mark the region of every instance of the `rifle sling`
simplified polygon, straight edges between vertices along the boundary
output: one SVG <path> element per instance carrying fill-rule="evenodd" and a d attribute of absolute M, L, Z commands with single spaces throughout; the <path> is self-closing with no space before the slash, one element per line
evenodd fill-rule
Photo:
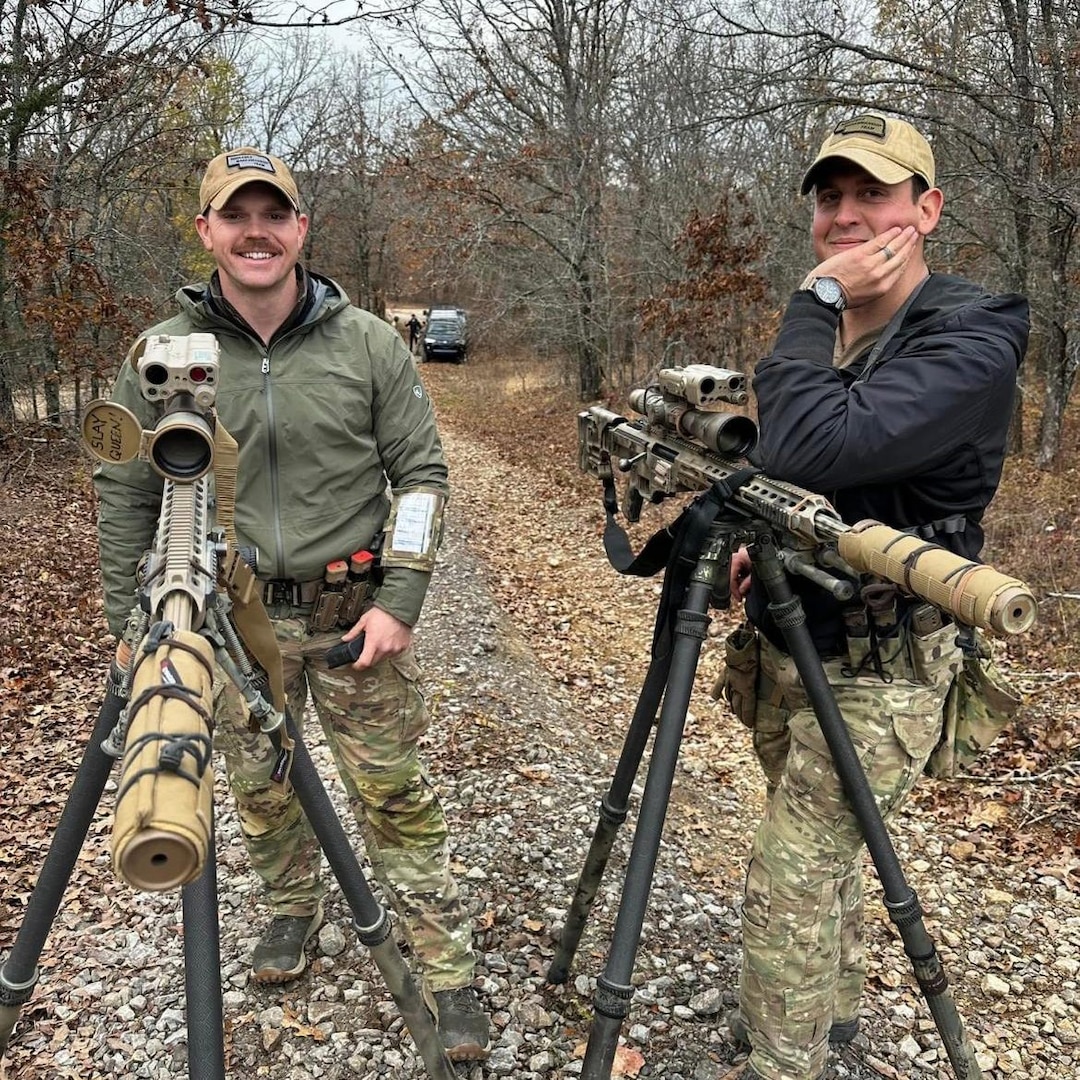
<path fill-rule="evenodd" d="M 227 549 L 223 564 L 219 569 L 219 584 L 224 586 L 232 604 L 232 616 L 237 632 L 250 655 L 267 674 L 274 710 L 283 714 L 286 704 L 283 671 L 280 650 L 272 624 L 263 604 L 261 592 L 252 569 L 237 553 L 234 521 L 236 484 L 238 468 L 238 445 L 218 419 L 215 425 L 215 468 L 214 472 L 216 520 L 225 533 Z M 292 742 L 283 725 L 281 732 L 283 744 L 288 750 Z"/>
<path fill-rule="evenodd" d="M 713 484 L 690 503 L 675 522 L 654 534 L 635 558 L 632 553 L 627 535 L 615 520 L 615 491 L 613 478 L 604 481 L 604 502 L 607 521 L 604 534 L 604 546 L 610 563 L 619 573 L 637 576 L 652 576 L 664 565 L 666 570 L 654 631 L 652 655 L 656 657 L 670 652 L 675 618 L 713 521 L 741 487 L 762 471 L 758 467 L 748 466 Z"/>

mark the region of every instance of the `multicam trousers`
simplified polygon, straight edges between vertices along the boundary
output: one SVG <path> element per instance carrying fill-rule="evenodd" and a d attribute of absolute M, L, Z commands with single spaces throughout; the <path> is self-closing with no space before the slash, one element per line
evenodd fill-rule
<path fill-rule="evenodd" d="M 474 963 L 470 924 L 449 869 L 447 828 L 441 804 L 418 758 L 417 743 L 430 721 L 418 684 L 419 668 L 411 651 L 362 673 L 349 667 L 329 670 L 322 657 L 339 639 L 339 633 L 310 633 L 306 618 L 275 618 L 273 622 L 281 648 L 289 710 L 299 727 L 309 691 L 365 841 L 374 874 L 383 885 L 432 991 L 461 987 L 472 982 Z M 294 791 L 279 793 L 268 782 L 276 755 L 267 736 L 249 733 L 242 699 L 230 680 L 215 680 L 216 743 L 224 753 L 229 782 L 237 804 L 244 839 L 253 867 L 266 884 L 274 914 L 301 915 L 313 912 L 323 894 L 320 848 Z"/>
<path fill-rule="evenodd" d="M 753 1045 L 750 1062 L 763 1080 L 816 1080 L 824 1072 L 830 1025 L 856 1018 L 866 972 L 862 919 L 862 836 L 791 658 L 760 638 L 759 690 L 753 727 L 755 750 L 768 780 L 767 810 L 755 836 L 746 880 L 742 922 L 744 952 L 740 984 L 740 1005 Z M 825 661 L 826 674 L 884 820 L 895 815 L 912 789 L 941 733 L 943 701 L 959 665 L 955 626 L 948 625 L 920 639 L 905 633 L 885 662 L 886 681 L 869 669 L 851 678 L 848 659 Z"/>

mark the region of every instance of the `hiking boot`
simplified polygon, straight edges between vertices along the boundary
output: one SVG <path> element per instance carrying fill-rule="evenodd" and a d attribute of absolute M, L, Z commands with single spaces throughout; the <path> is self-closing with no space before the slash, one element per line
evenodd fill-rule
<path fill-rule="evenodd" d="M 488 1058 L 490 1051 L 490 1039 L 489 1022 L 471 986 L 432 992 L 424 985 L 424 997 L 436 1020 L 439 1035 L 448 1057 L 453 1062 L 482 1060 Z"/>
<path fill-rule="evenodd" d="M 858 1033 L 860 1020 L 856 1017 L 850 1020 L 832 1023 L 829 1033 L 829 1043 L 834 1045 L 850 1043 Z M 734 1040 L 741 1048 L 750 1049 L 751 1045 L 745 1021 L 738 1009 L 734 1009 L 727 1014 L 726 1021 L 729 1032 Z"/>
<path fill-rule="evenodd" d="M 259 983 L 275 984 L 289 981 L 298 977 L 306 967 L 305 944 L 320 929 L 324 918 L 323 907 L 321 902 L 313 914 L 301 916 L 275 916 L 266 932 L 255 948 L 252 961 L 252 978 Z"/>

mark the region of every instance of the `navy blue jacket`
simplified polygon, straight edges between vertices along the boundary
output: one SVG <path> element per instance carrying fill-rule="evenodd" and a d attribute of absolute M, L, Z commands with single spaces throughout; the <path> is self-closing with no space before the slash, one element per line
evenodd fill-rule
<path fill-rule="evenodd" d="M 767 474 L 826 496 L 849 525 L 869 517 L 900 529 L 914 529 L 967 558 L 977 559 L 983 544 L 982 516 L 1000 481 L 1018 373 L 1027 345 L 1029 326 L 1028 302 L 1019 294 L 992 295 L 962 278 L 932 273 L 870 370 L 865 370 L 868 353 L 843 370 L 832 365 L 838 314 L 816 302 L 808 292 L 797 291 L 787 307 L 772 354 L 758 362 L 753 380 L 761 435 L 754 458 Z M 792 583 L 802 596 L 814 641 L 825 655 L 842 651 L 843 633 L 838 604 L 818 587 L 799 579 Z M 781 640 L 764 616 L 764 599 L 756 588 L 748 601 L 747 614 L 779 644 Z"/>

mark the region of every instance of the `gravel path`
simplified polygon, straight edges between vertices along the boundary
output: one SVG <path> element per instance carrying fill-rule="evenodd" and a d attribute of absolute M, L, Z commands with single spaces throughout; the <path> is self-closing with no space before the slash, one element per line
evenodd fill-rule
<path fill-rule="evenodd" d="M 514 586 L 512 540 L 482 509 L 508 495 L 521 478 L 496 462 L 473 474 L 484 453 L 463 434 L 443 426 L 453 470 L 469 472 L 469 495 L 453 502 L 438 572 L 424 613 L 418 644 L 433 720 L 426 755 L 450 817 L 455 869 L 476 924 L 478 990 L 493 1019 L 494 1050 L 487 1064 L 458 1070 L 471 1080 L 577 1077 L 591 1020 L 595 977 L 603 968 L 635 817 L 622 829 L 567 986 L 552 988 L 543 981 L 644 671 L 644 657 L 608 657 L 603 614 L 577 621 L 553 601 Z M 722 1013 L 733 1003 L 739 956 L 738 879 L 762 795 L 742 733 L 729 719 L 691 716 L 635 969 L 636 993 L 615 1075 L 682 1080 L 737 1077 L 743 1060 L 726 1039 Z M 1055 867 L 998 865 L 979 825 L 966 818 L 947 826 L 919 800 L 896 831 L 896 850 L 917 888 L 988 1079 L 1064 1080 L 1080 1074 L 1080 904 Z M 18 1027 L 6 1066 L 11 1080 L 156 1080 L 187 1075 L 181 940 L 179 896 L 142 894 L 113 886 L 107 855 L 110 797 L 105 797 L 42 962 L 42 980 Z M 222 952 L 229 1077 L 313 1080 L 420 1078 L 425 1073 L 377 971 L 349 928 L 348 910 L 334 885 L 327 918 L 305 976 L 287 988 L 260 987 L 248 981 L 248 958 L 266 916 L 219 776 L 218 838 Z M 910 968 L 870 885 L 872 971 L 861 1035 L 829 1065 L 835 1078 L 951 1077 L 925 1004 L 913 992 Z M 597 654 L 574 675 L 537 656 L 560 649 Z M 339 785 L 327 784 L 348 832 L 361 848 Z M 639 602 L 639 641 L 647 642 L 653 611 Z M 564 559 L 552 537 L 539 536 L 548 563 Z M 328 755 L 312 734 L 311 752 L 329 778 Z M 638 599 L 656 596 L 652 583 L 634 583 Z M 506 612 L 506 595 L 517 595 L 520 611 Z M 586 547 L 572 526 L 566 544 Z M 552 640 L 536 630 L 548 619 Z"/>

